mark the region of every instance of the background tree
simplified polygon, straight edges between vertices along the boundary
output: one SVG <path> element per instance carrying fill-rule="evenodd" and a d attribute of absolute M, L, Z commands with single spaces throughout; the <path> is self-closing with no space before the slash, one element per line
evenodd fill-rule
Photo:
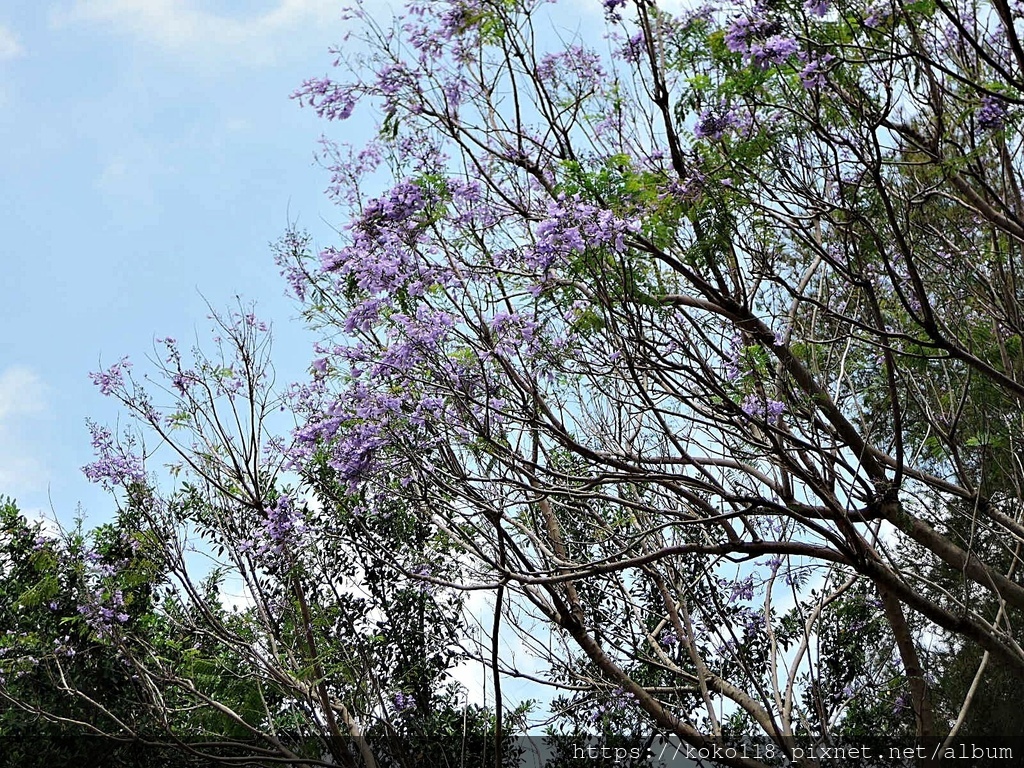
<path fill-rule="evenodd" d="M 506 622 L 546 622 L 554 632 L 547 658 L 558 684 L 594 694 L 620 689 L 650 723 L 695 746 L 732 745 L 753 737 L 804 766 L 819 762 L 794 752 L 871 731 L 933 750 L 955 736 L 932 683 L 951 657 L 924 653 L 931 637 L 1020 671 L 1024 660 L 1010 616 L 1024 601 L 1015 562 L 1021 538 L 1018 440 L 1021 396 L 1019 290 L 1022 225 L 1017 121 L 1022 55 L 1016 9 L 1005 3 L 778 2 L 719 6 L 673 16 L 649 2 L 603 2 L 613 37 L 607 56 L 576 38 L 545 33 L 545 4 L 502 0 L 410 4 L 393 28 L 355 11 L 368 55 L 347 60 L 345 80 L 311 79 L 296 96 L 328 119 L 346 119 L 361 101 L 376 108 L 381 132 L 367 147 L 335 150 L 333 194 L 353 213 L 343 244 L 283 262 L 285 272 L 315 325 L 338 332 L 319 363 L 328 374 L 307 401 L 295 460 L 326 462 L 370 506 L 396 489 L 431 502 L 435 523 L 465 552 L 467 584 L 511 593 Z M 945 589 L 935 574 L 954 572 L 964 589 Z M 393 187 L 371 192 L 379 173 L 391 174 Z M 729 757 L 729 765 L 771 764 L 763 758 Z M 660 639 L 668 630 L 679 645 L 671 656 Z M 875 643 L 864 649 L 856 632 L 867 627 Z"/>
<path fill-rule="evenodd" d="M 173 338 L 157 341 L 163 353 L 152 375 L 136 381 L 126 359 L 93 377 L 103 393 L 118 399 L 139 427 L 118 438 L 101 425 L 91 424 L 97 457 L 85 474 L 121 495 L 117 522 L 86 535 L 30 539 L 34 533 L 11 508 L 5 512 L 9 567 L 3 572 L 4 610 L 17 618 L 5 640 L 0 695 L 9 706 L 3 739 L 28 731 L 68 735 L 70 751 L 30 742 L 37 758 L 44 762 L 88 752 L 88 764 L 137 764 L 174 750 L 182 764 L 412 766 L 473 764 L 496 751 L 493 714 L 468 704 L 447 674 L 463 658 L 461 596 L 429 580 L 457 574 L 444 541 L 416 509 L 398 500 L 366 512 L 354 497 L 337 491 L 329 468 L 309 468 L 318 481 L 303 492 L 287 485 L 282 443 L 271 435 L 271 418 L 281 405 L 274 394 L 268 330 L 248 309 L 222 318 L 214 314 L 215 352 L 183 355 Z M 178 484 L 166 493 L 159 491 L 148 468 L 163 456 Z M 363 546 L 369 536 L 383 551 Z"/>

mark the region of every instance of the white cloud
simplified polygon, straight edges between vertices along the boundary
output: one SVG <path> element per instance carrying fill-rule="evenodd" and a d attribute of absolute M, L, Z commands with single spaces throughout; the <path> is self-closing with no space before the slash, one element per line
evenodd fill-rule
<path fill-rule="evenodd" d="M 21 493 L 41 488 L 46 482 L 46 472 L 42 464 L 33 454 L 32 447 L 26 443 L 23 432 L 18 428 L 26 417 L 37 416 L 46 412 L 47 408 L 44 397 L 45 388 L 40 378 L 29 368 L 19 365 L 13 365 L 0 372 L 0 495 L 11 495 L 16 497 Z"/>
<path fill-rule="evenodd" d="M 0 425 L 4 424 L 13 415 L 42 412 L 45 408 L 42 392 L 43 386 L 38 376 L 29 367 L 18 365 L 11 365 L 0 374 Z"/>
<path fill-rule="evenodd" d="M 22 55 L 24 51 L 15 34 L 8 28 L 0 23 L 0 61 L 13 59 Z"/>
<path fill-rule="evenodd" d="M 270 10 L 243 18 L 203 10 L 198 0 L 74 0 L 71 6 L 52 15 L 51 22 L 57 26 L 86 22 L 102 23 L 170 52 L 196 59 L 228 58 L 249 63 L 263 63 L 271 60 L 291 38 L 289 34 L 314 25 L 327 23 L 340 19 L 340 7 L 336 0 L 282 0 Z"/>

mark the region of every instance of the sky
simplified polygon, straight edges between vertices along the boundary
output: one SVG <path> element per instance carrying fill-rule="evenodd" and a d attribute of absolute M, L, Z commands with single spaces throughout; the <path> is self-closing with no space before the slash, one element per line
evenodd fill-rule
<path fill-rule="evenodd" d="M 158 337 L 170 336 L 182 341 L 208 338 L 207 303 L 218 311 L 230 308 L 236 297 L 257 302 L 257 313 L 273 325 L 278 381 L 304 379 L 312 344 L 277 273 L 269 246 L 292 222 L 312 233 L 317 248 L 335 242 L 344 217 L 324 195 L 329 175 L 314 159 L 320 135 L 346 140 L 372 130 L 372 117 L 358 116 L 344 126 L 325 123 L 289 97 L 305 78 L 330 74 L 334 57 L 327 50 L 344 38 L 340 0 L 8 0 L 0 6 L 0 260 L 4 290 L 0 311 L 0 496 L 14 496 L 23 510 L 70 522 L 81 508 L 89 521 L 109 519 L 114 502 L 80 472 L 93 458 L 85 418 L 116 426 L 120 413 L 92 385 L 87 375 L 128 355 L 142 371 Z M 601 0 L 567 0 L 575 25 L 584 17 L 600 35 Z M 394 12 L 386 0 L 366 0 L 365 6 L 384 20 Z"/>
<path fill-rule="evenodd" d="M 47 510 L 67 523 L 81 504 L 90 521 L 109 517 L 113 500 L 83 477 L 79 468 L 93 458 L 85 418 L 114 425 L 119 411 L 92 386 L 87 374 L 129 355 L 141 369 L 159 337 L 172 336 L 183 341 L 207 336 L 207 306 L 228 309 L 237 296 L 257 302 L 257 313 L 274 324 L 275 363 L 280 381 L 304 378 L 311 345 L 277 274 L 269 246 L 293 222 L 309 230 L 321 246 L 331 242 L 342 217 L 323 194 L 328 174 L 313 160 L 320 134 L 337 130 L 288 97 L 304 78 L 326 74 L 332 67 L 328 48 L 343 37 L 339 3 L 328 0 L 60 0 L 9 0 L 0 6 L 0 215 L 3 302 L 0 306 L 0 496 L 12 495 L 24 510 Z"/>
<path fill-rule="evenodd" d="M 373 130 L 371 115 L 344 125 L 329 125 L 288 97 L 306 78 L 331 73 L 334 58 L 327 50 L 344 37 L 341 2 L 332 0 L 8 0 L 0 6 L 0 260 L 4 300 L 0 304 L 0 498 L 11 495 L 29 515 L 54 518 L 67 527 L 81 513 L 89 526 L 111 519 L 116 501 L 82 475 L 81 467 L 93 459 L 86 418 L 115 427 L 129 422 L 116 403 L 102 397 L 87 375 L 128 356 L 140 372 L 157 353 L 155 340 L 170 335 L 183 344 L 209 338 L 208 308 L 228 310 L 238 299 L 256 301 L 259 316 L 273 325 L 277 381 L 306 379 L 314 338 L 304 330 L 268 247 L 292 222 L 312 233 L 316 248 L 335 242 L 345 217 L 324 195 L 329 175 L 314 159 L 320 135 L 347 141 Z M 580 24 L 580 10 L 601 34 L 601 0 L 569 0 L 574 24 Z M 479 673 L 459 669 L 476 698 L 483 695 Z M 383 0 L 365 3 L 385 20 L 393 11 Z"/>
<path fill-rule="evenodd" d="M 90 526 L 111 518 L 116 501 L 82 475 L 81 467 L 93 459 L 86 418 L 112 426 L 128 422 L 115 403 L 102 397 L 87 375 L 128 356 L 140 372 L 157 353 L 155 340 L 170 335 L 183 344 L 209 339 L 208 306 L 225 311 L 241 300 L 256 302 L 258 316 L 273 325 L 277 381 L 306 379 L 314 337 L 305 331 L 268 247 L 292 222 L 312 233 L 315 248 L 334 243 L 345 216 L 325 196 L 328 174 L 314 159 L 320 136 L 353 141 L 373 130 L 372 115 L 359 115 L 344 125 L 326 123 L 288 97 L 307 78 L 332 73 L 330 47 L 343 39 L 342 4 L 334 0 L 8 0 L 0 6 L 0 283 L 0 497 L 12 496 L 24 512 L 70 524 L 80 512 Z M 567 0 L 567 25 L 603 34 L 601 0 Z M 457 674 L 476 702 L 486 698 L 487 678 L 465 665 Z M 527 672 L 539 671 L 510 637 L 504 655 Z M 365 0 L 383 20 L 394 12 L 384 0 Z M 521 683 L 515 700 L 540 693 Z"/>

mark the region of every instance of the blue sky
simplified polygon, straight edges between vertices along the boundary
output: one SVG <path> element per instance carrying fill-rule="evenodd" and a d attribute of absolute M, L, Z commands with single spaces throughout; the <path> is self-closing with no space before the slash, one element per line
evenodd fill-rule
<path fill-rule="evenodd" d="M 9 0 L 0 7 L 0 203 L 3 302 L 0 306 L 0 495 L 13 495 L 25 510 L 46 510 L 67 523 L 80 503 L 91 521 L 108 518 L 114 502 L 82 476 L 79 468 L 92 459 L 85 417 L 113 425 L 119 412 L 94 389 L 87 374 L 128 354 L 141 368 L 157 337 L 172 336 L 182 341 L 207 338 L 206 300 L 216 309 L 228 308 L 237 296 L 258 302 L 258 313 L 274 325 L 278 382 L 304 378 L 312 346 L 278 275 L 268 246 L 293 220 L 313 234 L 316 246 L 330 243 L 344 216 L 323 195 L 329 176 L 313 159 L 319 136 L 355 141 L 373 127 L 365 113 L 342 125 L 329 125 L 288 98 L 303 79 L 331 72 L 330 47 L 344 37 L 339 0 Z M 569 0 L 569 26 L 593 21 L 595 34 L 603 34 L 600 0 Z M 366 6 L 386 18 L 392 11 L 386 0 L 367 0 Z"/>
<path fill-rule="evenodd" d="M 274 322 L 279 381 L 301 378 L 310 355 L 310 344 L 279 279 L 268 246 L 295 219 L 325 245 L 342 216 L 323 195 L 328 176 L 313 160 L 321 132 L 339 133 L 287 98 L 305 77 L 327 73 L 332 60 L 326 49 L 342 37 L 339 3 L 329 0 L 230 1 L 136 0 L 15 0 L 0 9 L 0 211 L 4 296 L 0 311 L 0 495 L 14 495 L 24 509 L 51 509 L 68 522 L 80 501 L 91 520 L 107 517 L 113 501 L 82 477 L 79 467 L 92 459 L 85 417 L 113 424 L 118 411 L 93 388 L 86 374 L 127 354 L 142 363 L 157 337 L 202 338 L 207 328 L 205 299 L 216 308 L 229 307 L 235 295 L 258 301 L 258 313 Z"/>
<path fill-rule="evenodd" d="M 128 355 L 142 371 L 158 337 L 207 340 L 207 301 L 216 309 L 229 309 L 237 296 L 257 302 L 258 315 L 274 324 L 276 380 L 286 382 L 306 377 L 313 338 L 305 332 L 268 249 L 292 221 L 311 233 L 317 246 L 332 243 L 344 217 L 324 195 L 329 175 L 313 161 L 319 136 L 355 141 L 372 130 L 372 116 L 358 113 L 351 123 L 329 125 L 288 98 L 304 79 L 332 71 L 328 48 L 344 37 L 339 0 L 7 0 L 0 8 L 0 258 L 3 292 L 0 307 L 0 496 L 12 495 L 24 510 L 71 522 L 80 506 L 92 524 L 109 518 L 115 501 L 83 477 L 80 468 L 93 459 L 85 418 L 114 426 L 120 412 L 93 387 L 87 374 Z M 601 36 L 601 0 L 568 0 L 564 25 L 570 32 L 585 26 Z M 477 672 L 461 670 L 460 678 L 478 695 L 482 681 Z M 384 0 L 367 0 L 383 17 L 392 14 Z"/>

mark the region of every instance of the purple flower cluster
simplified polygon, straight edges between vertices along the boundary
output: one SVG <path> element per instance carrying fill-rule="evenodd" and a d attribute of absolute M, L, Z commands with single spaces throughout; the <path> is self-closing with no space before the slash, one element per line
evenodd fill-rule
<path fill-rule="evenodd" d="M 71 643 L 71 636 L 67 634 L 60 638 L 54 638 L 54 655 L 61 656 L 67 658 L 72 658 L 77 654 L 76 650 Z"/>
<path fill-rule="evenodd" d="M 401 30 L 406 40 L 417 53 L 417 61 L 424 66 L 432 65 L 436 69 L 437 62 L 447 56 L 458 62 L 469 60 L 474 45 L 479 42 L 486 20 L 493 17 L 493 11 L 481 0 L 450 0 L 446 2 L 411 0 L 405 4 L 405 13 L 400 17 L 402 21 Z"/>
<path fill-rule="evenodd" d="M 763 419 L 768 422 L 777 422 L 785 412 L 786 407 L 784 402 L 768 398 L 767 399 L 756 393 L 750 393 L 742 400 L 741 407 L 743 413 L 752 418 Z"/>
<path fill-rule="evenodd" d="M 399 692 L 394 695 L 392 702 L 395 709 L 399 712 L 404 712 L 416 708 L 416 703 L 415 698 L 411 695 L 406 694 L 402 692 Z"/>
<path fill-rule="evenodd" d="M 321 447 L 329 448 L 329 464 L 339 473 L 340 479 L 352 488 L 379 467 L 378 455 L 384 447 L 414 436 L 426 440 L 427 425 L 450 424 L 452 419 L 443 397 L 427 390 L 426 378 L 418 374 L 447 359 L 442 348 L 456 321 L 451 315 L 420 303 L 414 315 L 393 311 L 388 318 L 389 328 L 381 345 L 372 351 L 361 345 L 333 350 L 345 363 L 352 380 L 340 396 L 331 398 L 326 394 L 322 378 L 292 392 L 292 403 L 298 412 L 307 414 L 309 422 L 295 433 L 296 444 L 291 453 L 292 463 L 299 466 Z M 449 365 L 437 375 L 446 376 L 471 397 L 474 393 L 466 386 L 458 385 L 458 371 Z"/>
<path fill-rule="evenodd" d="M 724 588 L 729 588 L 730 592 L 727 601 L 730 603 L 735 603 L 739 601 L 748 601 L 753 599 L 754 589 L 753 575 L 749 575 L 742 579 L 734 580 L 719 579 L 719 584 Z"/>
<path fill-rule="evenodd" d="M 404 87 L 415 86 L 415 82 L 411 72 L 403 64 L 391 62 L 383 66 L 376 72 L 377 78 L 377 90 L 391 103 Z"/>
<path fill-rule="evenodd" d="M 625 61 L 634 65 L 639 64 L 646 50 L 645 41 L 645 36 L 642 29 L 627 38 L 618 52 L 618 55 Z"/>
<path fill-rule="evenodd" d="M 742 333 L 735 331 L 730 338 L 729 351 L 725 361 L 726 365 L 725 371 L 726 377 L 729 381 L 735 381 L 740 378 L 741 372 L 741 364 L 744 348 Z"/>
<path fill-rule="evenodd" d="M 997 97 L 991 95 L 987 95 L 983 97 L 981 105 L 976 114 L 978 125 L 982 130 L 989 131 L 999 131 L 1004 127 L 1008 114 L 1005 102 Z"/>
<path fill-rule="evenodd" d="M 475 17 L 474 10 L 468 2 L 452 2 L 442 14 L 440 20 L 440 37 L 445 40 L 449 40 L 462 34 L 469 30 Z"/>
<path fill-rule="evenodd" d="M 364 209 L 360 220 L 356 226 L 368 232 L 378 232 L 385 223 L 390 228 L 412 230 L 417 226 L 416 217 L 425 210 L 428 204 L 428 199 L 423 187 L 412 180 L 405 179 L 392 188 L 386 195 L 375 199 L 368 203 Z"/>
<path fill-rule="evenodd" d="M 308 287 L 308 279 L 301 266 L 302 260 L 310 245 L 311 239 L 308 234 L 302 233 L 291 228 L 278 242 L 273 245 L 274 259 L 279 269 L 280 273 L 285 279 L 291 289 L 292 293 L 297 300 L 304 301 Z"/>
<path fill-rule="evenodd" d="M 626 709 L 635 699 L 632 693 L 627 693 L 621 688 L 615 688 L 610 699 L 595 706 L 590 715 L 590 722 L 593 724 L 598 722 L 605 716 L 620 712 Z"/>
<path fill-rule="evenodd" d="M 766 69 L 771 65 L 785 63 L 789 58 L 800 50 L 799 45 L 794 38 L 783 35 L 773 35 L 762 42 L 752 44 L 748 51 L 749 60 L 762 69 Z"/>
<path fill-rule="evenodd" d="M 357 92 L 353 86 L 343 85 L 324 77 L 307 79 L 291 96 L 302 106 L 310 106 L 314 108 L 318 116 L 330 120 L 345 120 L 350 117 L 357 103 Z"/>
<path fill-rule="evenodd" d="M 760 4 L 753 6 L 751 15 L 738 17 L 732 21 L 726 31 L 724 40 L 727 48 L 731 51 L 743 54 L 745 61 L 764 69 L 773 64 L 784 64 L 791 56 L 799 51 L 799 46 L 795 39 L 784 34 L 780 23 L 768 18 L 767 8 Z"/>
<path fill-rule="evenodd" d="M 97 587 L 78 607 L 78 612 L 101 639 L 110 636 L 116 627 L 126 623 L 130 618 L 125 609 L 123 593 L 119 590 L 107 590 Z"/>
<path fill-rule="evenodd" d="M 537 62 L 536 75 L 547 87 L 562 86 L 585 93 L 590 93 L 601 90 L 607 82 L 607 74 L 601 64 L 601 58 L 594 52 L 578 45 L 573 45 L 560 52 L 546 54 Z"/>
<path fill-rule="evenodd" d="M 611 248 L 617 252 L 625 251 L 625 237 L 632 227 L 609 210 L 600 208 L 584 201 L 575 195 L 571 197 L 562 196 L 548 205 L 546 219 L 538 224 L 535 231 L 536 244 L 525 256 L 526 264 L 531 268 L 547 273 L 558 260 L 591 248 Z"/>
<path fill-rule="evenodd" d="M 252 552 L 264 562 L 276 565 L 287 564 L 284 560 L 287 550 L 295 551 L 301 547 L 300 537 L 306 530 L 305 516 L 302 510 L 291 496 L 282 493 L 272 504 L 264 506 L 261 524 L 257 525 L 251 537 L 239 542 L 239 551 L 244 554 Z"/>
<path fill-rule="evenodd" d="M 117 391 L 123 390 L 124 386 L 124 373 L 133 366 L 127 357 L 123 357 L 120 361 L 111 366 L 106 371 L 94 372 L 90 373 L 89 376 L 93 383 L 98 386 L 102 395 L 108 396 Z"/>
<path fill-rule="evenodd" d="M 606 17 L 610 22 L 618 22 L 623 19 L 619 10 L 627 4 L 628 0 L 602 0 L 602 3 Z"/>
<path fill-rule="evenodd" d="M 864 24 L 870 28 L 876 28 L 882 25 L 885 21 L 889 19 L 893 12 L 891 0 L 876 0 L 869 5 L 865 11 Z"/>
<path fill-rule="evenodd" d="M 801 83 L 806 90 L 813 90 L 826 84 L 828 67 L 835 58 L 832 54 L 825 54 L 817 58 L 813 58 L 805 52 L 800 52 L 797 57 L 805 64 L 799 73 Z"/>
<path fill-rule="evenodd" d="M 698 116 L 694 129 L 695 138 L 715 141 L 720 139 L 731 129 L 738 125 L 739 121 L 735 112 L 727 107 L 721 106 L 715 109 L 703 109 Z"/>
<path fill-rule="evenodd" d="M 739 618 L 745 637 L 749 639 L 755 637 L 762 631 L 765 626 L 765 617 L 762 612 L 749 607 L 743 606 L 739 612 Z"/>
<path fill-rule="evenodd" d="M 119 486 L 126 487 L 133 484 L 144 483 L 146 479 L 142 458 L 130 452 L 133 442 L 130 438 L 126 447 L 116 443 L 110 430 L 90 420 L 87 424 L 92 436 L 92 446 L 97 457 L 96 461 L 82 467 L 82 471 L 90 481 L 100 483 L 104 489 L 109 491 Z"/>
<path fill-rule="evenodd" d="M 276 545 L 283 546 L 293 536 L 302 532 L 305 528 L 303 512 L 288 495 L 280 495 L 274 503 L 265 509 L 266 516 L 265 529 L 268 539 Z"/>
<path fill-rule="evenodd" d="M 821 18 L 827 15 L 829 11 L 829 4 L 828 0 L 806 0 L 803 7 L 808 14 Z"/>
<path fill-rule="evenodd" d="M 518 354 L 529 357 L 537 355 L 540 351 L 540 337 L 539 333 L 540 325 L 535 318 L 514 313 L 500 312 L 492 317 L 489 324 L 496 353 L 507 357 Z"/>
<path fill-rule="evenodd" d="M 435 200 L 421 186 L 410 180 L 404 180 L 383 196 L 368 203 L 357 221 L 349 227 L 353 237 L 350 244 L 342 249 L 328 248 L 321 253 L 321 264 L 324 271 L 338 274 L 339 278 L 371 297 L 403 289 L 413 296 L 418 296 L 437 281 L 437 271 L 419 262 L 415 248 L 421 238 L 426 213 Z M 371 319 L 376 315 L 364 307 L 363 313 L 368 312 Z"/>

